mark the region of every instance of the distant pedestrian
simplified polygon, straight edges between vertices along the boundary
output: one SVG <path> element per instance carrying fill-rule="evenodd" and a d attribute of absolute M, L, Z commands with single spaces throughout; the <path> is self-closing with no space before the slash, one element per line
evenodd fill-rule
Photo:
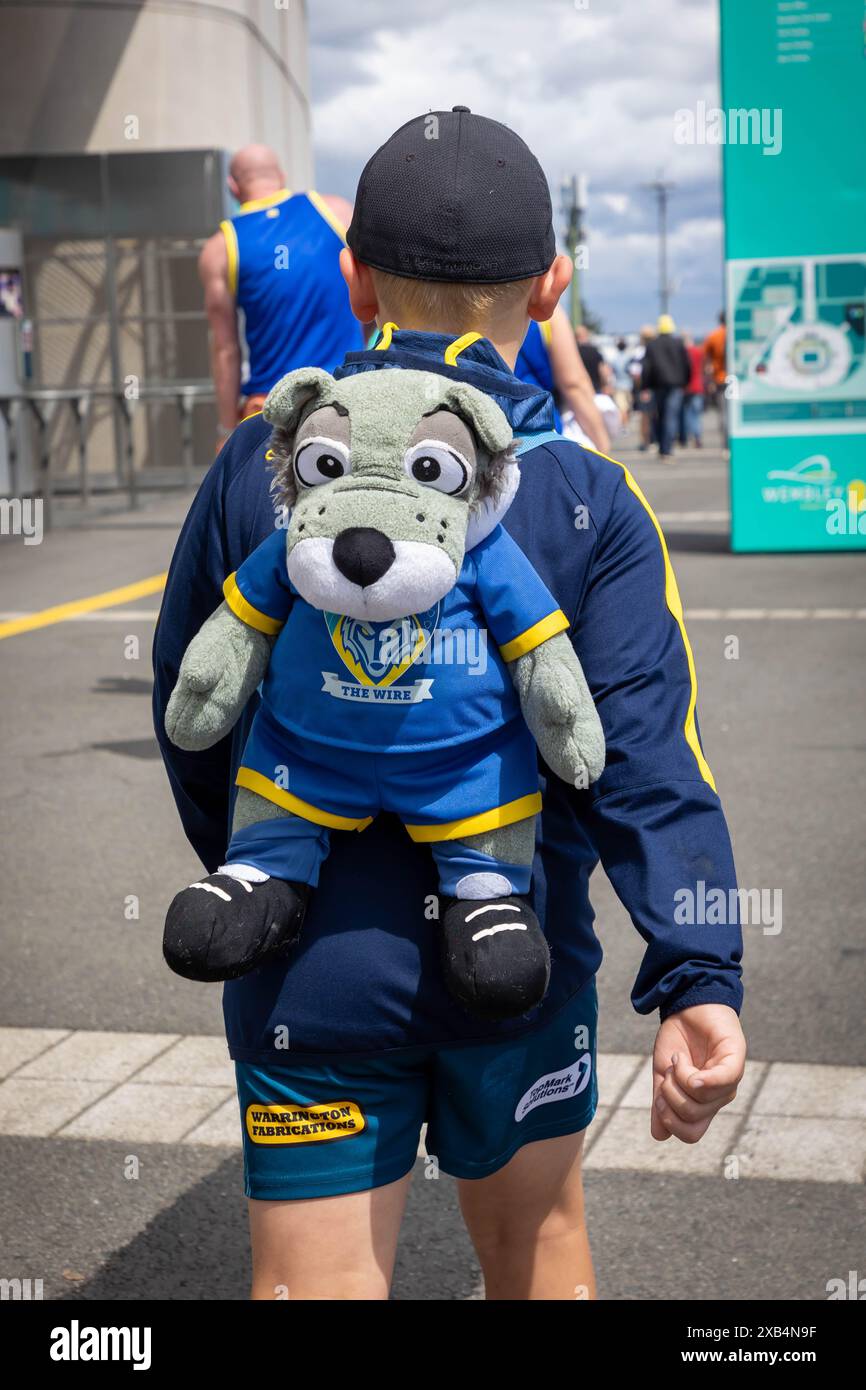
<path fill-rule="evenodd" d="M 627 426 L 632 408 L 633 382 L 629 367 L 631 356 L 625 338 L 621 337 L 616 341 L 615 351 L 608 363 L 613 374 L 613 398 L 620 412 L 623 426 Z"/>
<path fill-rule="evenodd" d="M 695 344 L 690 335 L 685 334 L 683 338 L 691 368 L 691 374 L 685 390 L 680 418 L 679 442 L 685 447 L 691 441 L 695 447 L 702 447 L 703 414 L 705 390 L 703 349 Z"/>
<path fill-rule="evenodd" d="M 606 390 L 610 382 L 610 374 L 601 352 L 591 340 L 590 332 L 585 324 L 579 324 L 575 331 L 575 335 L 579 354 L 589 375 L 593 390 L 596 395 Z"/>
<path fill-rule="evenodd" d="M 641 386 L 643 390 L 650 390 L 653 394 L 659 444 L 659 458 L 668 462 L 672 457 L 674 441 L 677 436 L 684 390 L 691 376 L 691 365 L 682 339 L 676 334 L 674 322 L 670 315 L 664 314 L 659 317 L 656 337 L 648 343 L 642 369 Z"/>
<path fill-rule="evenodd" d="M 718 411 L 723 437 L 727 440 L 726 386 L 727 380 L 726 351 L 726 314 L 722 310 L 718 317 L 718 326 L 707 335 L 703 345 L 706 381 L 709 389 L 710 399 Z"/>
<path fill-rule="evenodd" d="M 629 373 L 631 377 L 634 408 L 639 413 L 640 431 L 639 448 L 641 452 L 647 451 L 653 439 L 653 399 L 651 391 L 642 389 L 641 384 L 642 369 L 647 345 L 655 337 L 655 331 L 652 325 L 643 325 L 640 330 L 640 339 L 639 344 L 632 353 L 627 364 Z"/>

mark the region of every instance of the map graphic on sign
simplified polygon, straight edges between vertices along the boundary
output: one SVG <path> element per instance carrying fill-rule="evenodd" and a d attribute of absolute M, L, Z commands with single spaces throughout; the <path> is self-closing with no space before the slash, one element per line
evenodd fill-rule
<path fill-rule="evenodd" d="M 742 433 L 779 433 L 779 426 L 846 428 L 861 428 L 866 416 L 866 255 L 732 260 L 728 265 L 732 336 L 730 368 L 739 386 L 734 412 Z"/>

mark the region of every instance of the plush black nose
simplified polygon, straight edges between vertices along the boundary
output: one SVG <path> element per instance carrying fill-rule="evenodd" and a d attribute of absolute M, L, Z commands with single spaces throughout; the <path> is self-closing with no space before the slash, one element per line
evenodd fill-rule
<path fill-rule="evenodd" d="M 377 529 L 361 527 L 352 527 L 341 532 L 335 539 L 333 547 L 333 560 L 339 571 L 354 584 L 364 587 L 372 585 L 386 573 L 395 559 L 395 550 L 388 537 Z"/>

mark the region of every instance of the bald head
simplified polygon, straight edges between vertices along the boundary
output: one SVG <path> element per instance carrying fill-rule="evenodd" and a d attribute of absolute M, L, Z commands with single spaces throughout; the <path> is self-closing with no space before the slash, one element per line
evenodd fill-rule
<path fill-rule="evenodd" d="M 275 193 L 284 186 L 285 178 L 276 153 L 266 145 L 251 144 L 238 151 L 231 160 L 228 183 L 231 193 L 242 203 Z"/>

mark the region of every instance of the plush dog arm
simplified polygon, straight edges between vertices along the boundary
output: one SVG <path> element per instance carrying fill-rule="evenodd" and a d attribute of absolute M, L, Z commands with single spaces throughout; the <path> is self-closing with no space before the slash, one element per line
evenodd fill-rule
<path fill-rule="evenodd" d="M 566 633 L 558 633 L 513 662 L 510 667 L 524 717 L 545 761 L 559 777 L 577 787 L 584 788 L 599 778 L 604 768 L 605 748 L 602 727 L 580 663 Z"/>
<path fill-rule="evenodd" d="M 240 620 L 224 601 L 204 624 L 188 646 L 180 666 L 177 682 L 166 708 L 165 729 L 171 742 L 185 751 L 201 751 L 214 745 L 231 730 L 267 669 L 273 640 Z"/>

